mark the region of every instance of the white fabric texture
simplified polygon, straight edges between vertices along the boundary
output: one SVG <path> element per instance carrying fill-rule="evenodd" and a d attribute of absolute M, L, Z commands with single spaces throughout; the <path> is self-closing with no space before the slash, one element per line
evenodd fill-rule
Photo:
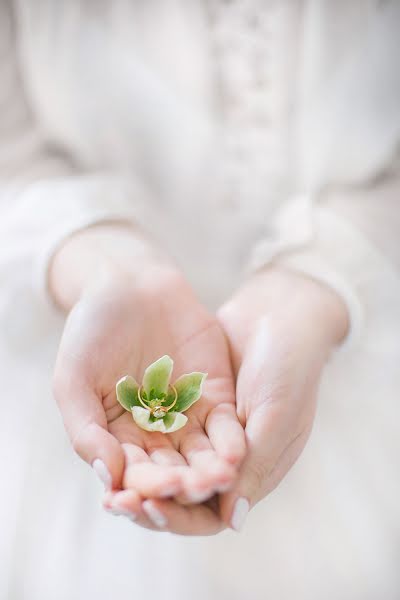
<path fill-rule="evenodd" d="M 400 587 L 398 572 L 399 464 L 398 407 L 400 339 L 400 243 L 399 203 L 400 73 L 395 60 L 400 54 L 400 11 L 398 2 L 305 0 L 231 1 L 106 2 L 5 0 L 0 6 L 0 371 L 4 381 L 0 435 L 1 470 L 6 492 L 0 502 L 0 597 L 9 600 L 143 598 L 234 600 L 293 599 L 396 600 Z M 46 293 L 47 268 L 53 252 L 72 232 L 110 218 L 141 224 L 176 259 L 204 301 L 215 309 L 249 272 L 273 263 L 298 270 L 334 288 L 347 304 L 351 325 L 346 351 L 335 354 L 324 375 L 315 430 L 304 454 L 277 491 L 251 513 L 246 531 L 238 537 L 230 531 L 211 539 L 186 539 L 144 531 L 102 513 L 95 478 L 71 452 L 51 395 L 49 379 L 63 321 Z M 171 562 L 179 568 L 171 574 Z"/>

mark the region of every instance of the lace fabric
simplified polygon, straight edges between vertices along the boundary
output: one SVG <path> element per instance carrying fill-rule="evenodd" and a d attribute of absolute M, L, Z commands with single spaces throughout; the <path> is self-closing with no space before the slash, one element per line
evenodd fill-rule
<path fill-rule="evenodd" d="M 206 0 L 210 21 L 210 31 L 214 56 L 214 65 L 223 121 L 221 157 L 218 177 L 222 201 L 231 207 L 242 212 L 242 216 L 252 220 L 265 213 L 266 204 L 274 204 L 274 194 L 278 202 L 278 188 L 282 189 L 290 167 L 290 155 L 289 124 L 292 107 L 291 91 L 295 80 L 296 34 L 299 24 L 299 3 L 255 0 L 239 1 Z"/>

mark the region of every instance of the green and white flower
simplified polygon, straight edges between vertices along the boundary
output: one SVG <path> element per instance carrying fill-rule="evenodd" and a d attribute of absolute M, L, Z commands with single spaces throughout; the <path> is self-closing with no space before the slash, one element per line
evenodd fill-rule
<path fill-rule="evenodd" d="M 182 413 L 187 410 L 201 397 L 203 383 L 208 374 L 200 372 L 195 372 L 183 375 L 176 380 L 172 386 L 170 382 L 173 368 L 173 360 L 167 355 L 165 355 L 146 368 L 141 386 L 130 374 L 117 381 L 116 388 L 117 400 L 125 410 L 131 412 L 134 420 L 138 426 L 147 431 L 157 431 L 163 433 L 171 433 L 180 429 L 187 423 L 188 417 Z"/>

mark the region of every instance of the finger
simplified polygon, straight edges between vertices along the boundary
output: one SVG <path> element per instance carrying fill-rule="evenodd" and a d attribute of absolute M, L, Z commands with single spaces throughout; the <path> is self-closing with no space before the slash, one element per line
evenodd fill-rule
<path fill-rule="evenodd" d="M 146 451 L 153 462 L 159 465 L 168 466 L 187 466 L 187 463 L 183 456 L 175 449 L 168 438 L 163 434 L 153 433 L 150 442 L 146 444 Z"/>
<path fill-rule="evenodd" d="M 212 447 L 208 438 L 204 431 L 197 427 L 190 432 L 182 439 L 180 449 L 181 453 L 192 468 L 185 481 L 185 491 L 188 498 L 195 502 L 201 502 L 216 491 L 226 490 L 227 486 L 229 486 L 236 477 L 236 472 L 234 468 L 225 461 L 221 459 Z"/>
<path fill-rule="evenodd" d="M 165 447 L 163 448 L 155 448 L 148 450 L 151 460 L 157 464 L 163 466 L 173 466 L 180 467 L 179 472 L 180 472 L 183 491 L 175 495 L 175 501 L 184 505 L 194 502 L 201 501 L 211 496 L 213 492 L 211 488 L 203 489 L 203 479 L 200 473 L 195 472 L 188 466 L 186 461 L 180 453 L 171 447 Z"/>
<path fill-rule="evenodd" d="M 106 511 L 116 516 L 123 516 L 143 527 L 154 530 L 162 530 L 184 535 L 210 535 L 222 530 L 225 526 L 218 516 L 218 503 L 214 498 L 206 505 L 182 507 L 171 500 L 143 500 L 134 490 L 125 490 L 116 492 L 106 492 L 103 501 L 103 506 Z"/>
<path fill-rule="evenodd" d="M 107 491 L 103 499 L 103 507 L 108 514 L 115 516 L 122 516 L 127 518 L 133 523 L 140 525 L 140 526 L 154 531 L 160 529 L 147 516 L 142 507 L 143 499 L 135 490 L 123 490 L 121 491 Z"/>
<path fill-rule="evenodd" d="M 167 531 L 181 535 L 212 535 L 218 533 L 226 527 L 214 510 L 208 506 L 204 504 L 192 506 L 182 506 L 171 500 L 145 500 L 142 506 L 144 512 L 148 518 L 158 530 Z"/>
<path fill-rule="evenodd" d="M 249 419 L 246 429 L 246 433 L 248 452 L 240 470 L 239 478 L 232 490 L 221 496 L 221 514 L 223 521 L 236 530 L 240 530 L 243 524 L 248 511 L 253 505 L 270 491 L 269 486 L 269 479 L 289 443 L 288 434 L 288 415 L 276 405 L 266 403 L 259 406 Z"/>
<path fill-rule="evenodd" d="M 157 464 L 163 466 L 174 466 L 179 467 L 182 485 L 182 491 L 174 495 L 175 502 L 185 505 L 194 502 L 199 497 L 201 501 L 211 495 L 212 491 L 207 489 L 205 494 L 202 488 L 202 483 L 201 479 L 197 473 L 193 473 L 193 470 L 189 467 L 181 454 L 172 448 L 162 448 L 160 449 L 155 449 L 150 455 L 152 460 Z M 188 495 L 187 490 L 194 490 L 192 496 Z M 200 491 L 197 491 L 200 487 Z"/>
<path fill-rule="evenodd" d="M 64 424 L 72 445 L 76 453 L 93 467 L 106 489 L 119 488 L 121 484 L 124 467 L 124 454 L 120 444 L 114 436 L 108 431 L 107 420 L 101 400 L 92 390 L 85 386 L 74 385 L 72 378 L 65 378 L 58 375 L 54 381 L 54 394 L 62 416 Z"/>
<path fill-rule="evenodd" d="M 211 443 L 218 455 L 230 464 L 237 466 L 243 461 L 246 453 L 246 443 L 244 430 L 238 419 L 234 405 L 230 403 L 224 403 L 216 406 L 209 414 L 206 421 L 205 428 Z"/>
<path fill-rule="evenodd" d="M 185 460 L 179 452 L 172 448 L 156 448 L 149 453 L 151 460 L 156 464 L 163 466 L 188 466 Z"/>
<path fill-rule="evenodd" d="M 183 456 L 174 448 L 169 444 L 163 443 L 163 439 L 158 442 L 154 443 L 149 447 L 147 447 L 147 451 L 152 461 L 159 465 L 166 466 L 181 466 L 180 472 L 182 477 L 183 491 L 184 492 L 176 494 L 175 499 L 178 503 L 185 505 L 193 501 L 188 498 L 185 490 L 190 489 L 193 487 L 196 488 L 199 479 L 197 474 L 193 475 L 192 471 Z M 200 494 L 203 498 L 204 493 Z M 209 491 L 208 495 L 212 493 Z"/>
<path fill-rule="evenodd" d="M 181 467 L 177 466 L 163 466 L 155 464 L 149 457 L 147 453 L 141 448 L 132 444 L 122 444 L 126 459 L 125 471 L 123 477 L 123 487 L 126 489 L 133 489 L 142 496 L 147 497 L 166 497 L 178 494 L 182 491 L 183 487 L 181 471 Z"/>
<path fill-rule="evenodd" d="M 106 493 L 103 499 L 103 506 L 105 510 L 117 516 L 125 516 L 134 522 L 142 511 L 141 507 L 142 499 L 140 495 L 135 490 L 129 489 L 131 490 L 124 490 L 115 492 L 113 491 L 106 492 Z"/>

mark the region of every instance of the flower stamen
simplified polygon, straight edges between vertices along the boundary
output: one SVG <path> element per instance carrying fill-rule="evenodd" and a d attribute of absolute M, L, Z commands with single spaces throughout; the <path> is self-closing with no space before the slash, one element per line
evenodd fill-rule
<path fill-rule="evenodd" d="M 169 388 L 172 388 L 175 397 L 173 401 L 170 405 L 166 406 L 161 405 L 166 399 L 158 399 L 156 398 L 150 401 L 149 400 L 150 404 L 146 404 L 142 397 L 142 390 L 143 386 L 140 386 L 138 390 L 138 398 L 143 407 L 150 411 L 151 415 L 156 418 L 163 418 L 175 405 L 178 399 L 178 394 L 176 389 L 173 385 L 169 385 Z"/>

